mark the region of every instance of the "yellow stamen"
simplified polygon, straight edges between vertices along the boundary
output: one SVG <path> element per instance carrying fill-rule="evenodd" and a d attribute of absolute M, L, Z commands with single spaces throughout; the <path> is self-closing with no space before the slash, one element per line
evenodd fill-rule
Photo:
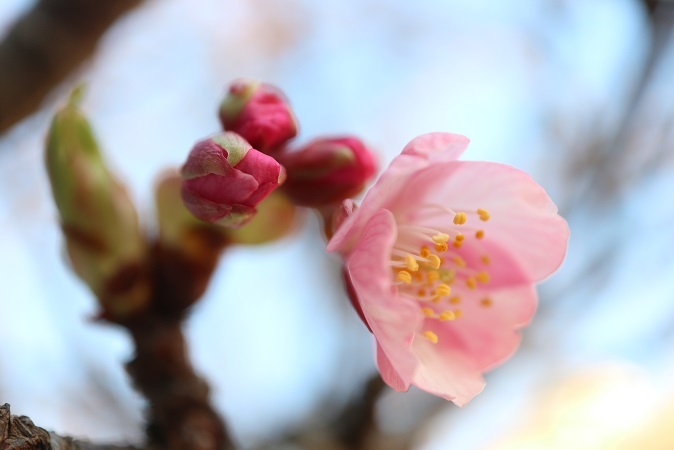
<path fill-rule="evenodd" d="M 409 271 L 414 272 L 418 271 L 419 267 L 418 263 L 417 262 L 412 255 L 406 255 L 405 260 L 406 267 L 407 267 Z"/>
<path fill-rule="evenodd" d="M 434 297 L 432 300 L 431 299 L 432 303 L 436 304 L 440 302 L 442 298 L 443 297 L 438 296 Z"/>
<path fill-rule="evenodd" d="M 436 287 L 436 291 L 439 296 L 446 296 L 450 295 L 451 291 L 451 287 L 446 284 L 442 283 L 441 283 Z"/>
<path fill-rule="evenodd" d="M 485 271 L 480 271 L 476 276 L 478 282 L 485 284 L 489 282 L 490 280 L 490 275 Z"/>
<path fill-rule="evenodd" d="M 426 294 L 426 292 L 424 288 L 420 288 L 417 292 L 417 295 L 420 297 L 424 297 Z"/>
<path fill-rule="evenodd" d="M 430 284 L 431 283 L 440 279 L 440 273 L 437 271 L 428 271 L 427 274 L 427 280 Z"/>
<path fill-rule="evenodd" d="M 420 250 L 420 255 L 422 258 L 426 258 L 430 255 L 430 251 L 427 247 L 423 246 Z"/>
<path fill-rule="evenodd" d="M 447 251 L 448 247 L 447 243 L 438 243 L 440 244 L 435 244 L 435 247 L 436 251 L 441 252 Z"/>
<path fill-rule="evenodd" d="M 460 267 L 464 267 L 466 266 L 466 262 L 461 256 L 457 255 L 453 257 L 453 260 L 456 265 Z"/>
<path fill-rule="evenodd" d="M 412 275 L 414 281 L 418 282 L 422 282 L 423 280 L 423 274 L 420 272 L 414 272 Z"/>
<path fill-rule="evenodd" d="M 462 233 L 458 233 L 455 237 L 455 241 L 460 242 L 462 242 L 465 238 L 465 237 Z"/>
<path fill-rule="evenodd" d="M 457 248 L 461 248 L 461 247 L 463 243 L 462 241 L 454 241 L 453 244 L 454 247 Z"/>
<path fill-rule="evenodd" d="M 476 289 L 477 285 L 477 282 L 475 278 L 473 277 L 468 277 L 466 280 L 466 285 L 471 289 Z"/>
<path fill-rule="evenodd" d="M 441 260 L 437 255 L 431 254 L 426 257 L 426 258 L 430 266 L 434 269 L 439 269 L 439 268 L 441 264 Z"/>
<path fill-rule="evenodd" d="M 459 296 L 453 296 L 447 301 L 452 304 L 459 304 L 461 301 L 461 297 Z"/>
<path fill-rule="evenodd" d="M 457 319 L 461 317 L 462 315 L 462 311 L 458 309 L 455 309 L 454 312 L 455 316 Z"/>
<path fill-rule="evenodd" d="M 478 210 L 477 208 L 477 212 L 479 216 L 479 218 L 483 221 L 488 221 L 490 217 L 490 215 L 488 211 L 484 209 L 479 208 Z"/>
<path fill-rule="evenodd" d="M 475 236 L 477 239 L 481 239 L 484 238 L 485 233 L 483 229 L 482 231 L 481 229 L 476 231 Z"/>
<path fill-rule="evenodd" d="M 437 344 L 438 340 L 438 335 L 431 331 L 424 331 L 422 334 L 425 338 L 432 342 L 432 343 Z"/>
<path fill-rule="evenodd" d="M 482 263 L 486 264 L 484 265 L 489 265 L 490 263 L 490 259 L 488 255 L 482 255 L 480 259 Z"/>
<path fill-rule="evenodd" d="M 397 276 L 397 280 L 406 284 L 410 284 L 412 280 L 412 277 L 410 273 L 404 270 L 402 270 L 398 272 Z"/>
<path fill-rule="evenodd" d="M 456 213 L 453 219 L 453 223 L 456 225 L 461 225 L 466 223 L 467 219 L 466 213 L 464 212 L 460 212 Z"/>
<path fill-rule="evenodd" d="M 433 309 L 426 307 L 424 307 L 420 309 L 424 315 L 424 316 L 429 317 L 429 318 L 434 317 L 435 313 Z"/>
<path fill-rule="evenodd" d="M 443 311 L 439 316 L 439 320 L 442 321 L 448 321 L 455 320 L 456 316 L 454 312 L 452 311 Z"/>
<path fill-rule="evenodd" d="M 489 298 L 485 298 L 480 301 L 480 305 L 483 307 L 488 308 L 492 306 L 493 305 L 493 301 Z"/>
<path fill-rule="evenodd" d="M 437 244 L 444 243 L 448 242 L 449 238 L 449 235 L 444 233 L 437 233 L 431 237 L 432 241 Z"/>

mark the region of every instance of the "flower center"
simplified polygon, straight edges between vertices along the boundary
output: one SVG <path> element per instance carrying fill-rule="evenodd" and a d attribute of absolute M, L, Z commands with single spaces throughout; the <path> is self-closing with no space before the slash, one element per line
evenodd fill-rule
<path fill-rule="evenodd" d="M 423 226 L 404 224 L 398 224 L 399 235 L 391 254 L 391 264 L 394 282 L 400 295 L 417 301 L 422 312 L 426 318 L 425 327 L 431 325 L 433 321 L 446 322 L 450 323 L 461 318 L 462 314 L 461 304 L 476 297 L 480 298 L 479 306 L 483 308 L 492 307 L 492 300 L 487 296 L 479 296 L 480 286 L 489 283 L 490 277 L 488 270 L 490 259 L 481 242 L 485 237 L 485 231 L 475 226 L 480 221 L 485 222 L 490 219 L 489 213 L 484 209 L 479 208 L 474 212 L 455 211 L 441 205 L 425 205 L 423 219 L 423 223 L 442 224 L 438 226 Z M 421 335 L 433 343 L 437 343 L 439 339 L 437 333 L 431 330 L 424 330 Z"/>

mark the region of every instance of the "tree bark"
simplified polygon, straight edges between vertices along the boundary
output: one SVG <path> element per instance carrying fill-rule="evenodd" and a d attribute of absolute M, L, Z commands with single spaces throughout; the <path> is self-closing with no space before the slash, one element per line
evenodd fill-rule
<path fill-rule="evenodd" d="M 123 445 L 125 446 L 120 446 L 105 444 L 95 444 L 85 441 L 76 440 L 68 437 L 63 437 L 45 430 L 35 425 L 28 417 L 12 415 L 10 411 L 10 404 L 4 404 L 0 409 L 0 450 L 52 450 L 140 450 L 139 447 Z"/>

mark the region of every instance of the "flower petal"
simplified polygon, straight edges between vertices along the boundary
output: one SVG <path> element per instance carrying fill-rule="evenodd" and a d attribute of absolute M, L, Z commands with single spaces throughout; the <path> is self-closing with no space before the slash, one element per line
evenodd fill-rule
<path fill-rule="evenodd" d="M 489 292 L 474 292 L 469 295 L 462 295 L 462 300 L 460 305 L 461 317 L 449 323 L 429 323 L 430 329 L 438 335 L 440 344 L 448 345 L 480 372 L 484 372 L 490 370 L 511 356 L 519 345 L 521 337 L 517 329 L 527 324 L 535 312 L 537 301 L 537 296 L 533 285 L 520 285 Z M 488 299 L 489 306 L 482 306 L 483 299 Z"/>
<path fill-rule="evenodd" d="M 342 224 L 328 244 L 327 251 L 332 252 L 337 251 L 343 254 L 348 252 L 370 218 L 381 208 L 390 209 L 394 206 L 399 193 L 406 188 L 408 178 L 432 163 L 455 160 L 468 146 L 469 140 L 464 136 L 440 132 L 426 134 L 418 137 L 408 143 L 402 153 L 394 159 L 386 170 L 370 189 L 359 208 L 359 213 L 352 216 Z"/>
<path fill-rule="evenodd" d="M 406 390 L 409 386 L 417 361 L 409 348 L 415 331 L 424 318 L 415 302 L 398 296 L 391 282 L 391 272 L 389 260 L 390 252 L 397 235 L 395 217 L 387 210 L 379 210 L 367 224 L 366 229 L 348 259 L 346 266 L 353 286 L 358 295 L 358 299 L 366 320 L 377 340 L 380 350 L 378 360 L 387 371 L 385 381 L 400 390 Z M 393 376 L 393 372 L 398 373 L 398 378 Z"/>
<path fill-rule="evenodd" d="M 376 358 L 377 356 L 377 366 L 381 376 L 385 383 L 398 392 L 404 392 L 410 389 L 411 378 L 403 379 L 398 372 L 379 343 L 377 343 Z"/>
<path fill-rule="evenodd" d="M 196 178 L 184 180 L 183 184 L 188 189 L 198 194 L 202 197 L 214 203 L 228 204 L 241 203 L 249 203 L 248 199 L 253 196 L 260 187 L 255 178 L 251 175 L 234 169 L 227 177 L 214 174 L 209 174 Z"/>
<path fill-rule="evenodd" d="M 185 205 L 194 215 L 202 220 L 209 222 L 215 222 L 230 213 L 232 209 L 232 205 L 217 203 L 203 197 L 190 189 L 184 182 L 181 190 L 181 194 Z"/>
<path fill-rule="evenodd" d="M 417 156 L 434 161 L 452 161 L 457 159 L 465 150 L 469 144 L 470 140 L 465 136 L 443 132 L 435 132 L 422 135 L 415 138 L 404 147 L 402 154 Z"/>
<path fill-rule="evenodd" d="M 484 389 L 485 382 L 477 368 L 447 342 L 439 341 L 436 345 L 420 336 L 414 340 L 413 349 L 419 361 L 414 377 L 413 384 L 421 389 L 454 402 L 457 406 L 463 406 Z"/>
<path fill-rule="evenodd" d="M 181 170 L 182 177 L 186 180 L 196 178 L 210 174 L 225 175 L 233 171 L 232 167 L 227 160 L 226 154 L 221 147 L 211 140 L 204 140 L 195 144 L 186 162 L 183 166 Z"/>
<path fill-rule="evenodd" d="M 557 207 L 542 188 L 528 174 L 505 164 L 486 162 L 453 161 L 431 165 L 408 178 L 405 191 L 397 198 L 396 206 L 391 208 L 395 216 L 414 221 L 414 215 L 420 212 L 420 203 L 437 204 L 474 214 L 479 207 L 488 210 L 491 216 L 487 222 L 483 222 L 474 215 L 468 220 L 467 227 L 478 227 L 485 231 L 484 245 L 491 241 L 496 242 L 501 252 L 511 255 L 517 261 L 527 280 L 531 282 L 541 281 L 557 269 L 565 257 L 569 232 L 566 221 L 557 214 Z"/>

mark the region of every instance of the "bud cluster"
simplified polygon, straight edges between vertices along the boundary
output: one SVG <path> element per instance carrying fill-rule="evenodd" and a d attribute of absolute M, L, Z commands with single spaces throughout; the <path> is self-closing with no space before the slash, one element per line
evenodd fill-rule
<path fill-rule="evenodd" d="M 238 228 L 252 220 L 257 211 L 257 205 L 276 188 L 295 205 L 315 208 L 328 215 L 343 201 L 358 194 L 376 172 L 375 157 L 360 139 L 350 136 L 316 138 L 303 146 L 293 147 L 288 144 L 297 134 L 298 124 L 286 98 L 278 88 L 255 80 L 240 79 L 233 81 L 217 112 L 224 131 L 196 143 L 182 169 L 182 197 L 187 208 L 201 220 L 231 228 Z"/>

